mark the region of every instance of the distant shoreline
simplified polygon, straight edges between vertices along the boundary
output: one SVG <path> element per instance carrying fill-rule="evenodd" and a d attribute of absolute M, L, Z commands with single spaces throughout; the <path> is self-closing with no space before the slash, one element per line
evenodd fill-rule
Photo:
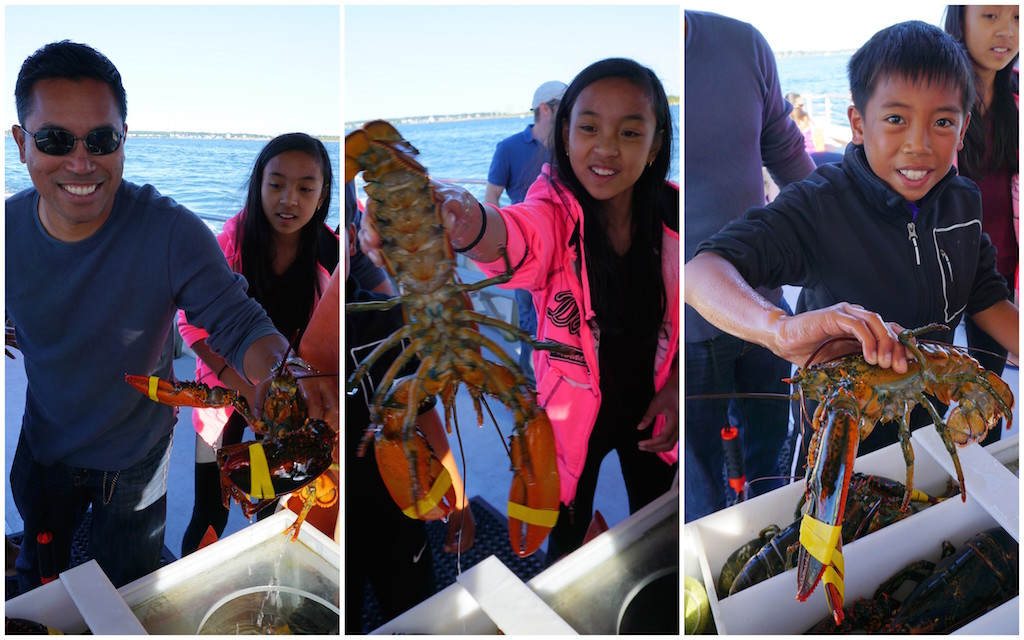
<path fill-rule="evenodd" d="M 831 51 L 807 51 L 795 50 L 774 52 L 775 58 L 807 57 L 834 56 L 842 55 L 845 56 L 852 56 L 856 50 L 852 49 L 847 50 Z"/>
<path fill-rule="evenodd" d="M 515 113 L 485 112 L 458 114 L 381 118 L 393 124 L 399 125 L 412 124 L 425 124 L 508 118 L 521 118 L 532 117 L 532 111 Z M 361 127 L 368 121 L 362 120 L 344 122 L 344 128 L 347 131 Z M 679 96 L 668 96 L 670 106 L 679 104 Z"/>

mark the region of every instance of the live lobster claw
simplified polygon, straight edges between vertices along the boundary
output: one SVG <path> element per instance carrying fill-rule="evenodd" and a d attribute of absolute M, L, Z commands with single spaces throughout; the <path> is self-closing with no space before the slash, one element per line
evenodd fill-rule
<path fill-rule="evenodd" d="M 425 520 L 435 520 L 447 517 L 455 507 L 456 495 L 450 474 L 443 466 L 425 437 L 413 428 L 412 423 L 406 424 L 409 410 L 415 413 L 417 406 L 409 407 L 410 391 L 415 383 L 415 378 L 408 378 L 399 382 L 389 395 L 387 404 L 395 403 L 403 409 L 384 409 L 381 432 L 374 442 L 374 450 L 379 471 L 389 493 L 402 512 L 410 518 Z M 413 433 L 403 441 L 403 432 L 407 427 Z"/>
<path fill-rule="evenodd" d="M 560 506 L 560 488 L 552 427 L 544 411 L 537 411 L 536 415 L 527 422 L 521 433 L 514 433 L 510 439 L 510 450 L 513 473 L 508 505 L 508 521 L 510 544 L 519 557 L 527 557 L 539 548 L 557 522 Z"/>
<path fill-rule="evenodd" d="M 247 401 L 235 391 L 221 387 L 210 387 L 204 384 L 186 381 L 172 382 L 152 376 L 125 374 L 125 381 L 138 391 L 156 402 L 178 407 L 186 406 L 191 407 L 212 408 L 233 407 L 241 411 L 247 419 L 250 415 Z"/>
<path fill-rule="evenodd" d="M 839 386 L 827 403 L 820 404 L 814 415 L 814 433 L 811 440 L 806 475 L 806 495 L 807 509 L 801 523 L 797 578 L 798 584 L 797 600 L 805 602 L 819 582 L 823 580 L 827 603 L 837 625 L 843 620 L 844 570 L 841 532 L 848 488 L 860 439 L 860 411 L 858 402 L 850 390 Z"/>

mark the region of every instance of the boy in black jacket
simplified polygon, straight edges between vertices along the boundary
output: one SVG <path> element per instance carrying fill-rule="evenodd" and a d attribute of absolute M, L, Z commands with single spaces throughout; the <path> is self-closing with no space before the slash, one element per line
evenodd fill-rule
<path fill-rule="evenodd" d="M 848 110 L 853 136 L 841 163 L 822 166 L 804 181 L 789 186 L 769 206 L 753 209 L 698 247 L 698 254 L 685 267 L 685 301 L 720 329 L 764 346 L 801 367 L 821 342 L 836 335 L 857 337 L 867 362 L 905 373 L 907 354 L 895 335 L 901 330 L 937 322 L 955 328 L 965 313 L 1013 354 L 1018 354 L 1018 310 L 1008 299 L 1007 285 L 995 268 L 995 251 L 981 228 L 981 197 L 974 183 L 957 175 L 953 164 L 969 123 L 975 83 L 965 51 L 939 28 L 916 21 L 895 25 L 877 33 L 851 59 L 848 67 L 854 104 Z M 791 317 L 759 296 L 751 287 L 784 285 L 802 286 L 796 314 Z M 861 454 L 895 441 L 897 429 L 879 428 L 860 447 Z M 951 330 L 923 336 L 952 343 Z"/>

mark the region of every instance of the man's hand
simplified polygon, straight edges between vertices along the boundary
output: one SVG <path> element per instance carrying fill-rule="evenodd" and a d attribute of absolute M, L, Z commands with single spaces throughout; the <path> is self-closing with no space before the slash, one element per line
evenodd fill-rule
<path fill-rule="evenodd" d="M 885 368 L 891 368 L 898 373 L 905 373 L 907 369 L 906 348 L 899 342 L 898 335 L 904 328 L 896 323 L 886 323 L 877 313 L 869 312 L 859 305 L 847 303 L 840 303 L 823 309 L 778 318 L 774 344 L 771 348 L 772 352 L 803 368 L 822 343 L 831 338 L 852 338 L 837 341 L 815 356 L 815 361 L 819 362 L 855 351 L 855 344 L 859 341 L 865 360 L 870 364 Z"/>

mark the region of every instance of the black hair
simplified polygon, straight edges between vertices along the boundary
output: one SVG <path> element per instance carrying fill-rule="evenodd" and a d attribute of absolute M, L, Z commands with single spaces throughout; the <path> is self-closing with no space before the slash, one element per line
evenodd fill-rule
<path fill-rule="evenodd" d="M 651 309 L 650 325 L 656 333 L 664 314 L 666 303 L 661 268 L 662 218 L 658 204 L 670 166 L 672 155 L 672 124 L 668 101 L 663 85 L 652 70 L 630 59 L 610 58 L 593 63 L 578 74 L 566 89 L 558 108 L 553 126 L 553 144 L 551 162 L 557 176 L 579 202 L 583 211 L 584 233 L 584 246 L 592 303 L 602 327 L 616 329 L 622 326 L 627 312 L 636 313 L 634 309 L 625 309 L 619 293 L 621 289 L 617 257 L 605 232 L 603 204 L 589 194 L 572 170 L 562 131 L 569 122 L 574 104 L 582 91 L 594 82 L 609 78 L 622 78 L 632 83 L 649 97 L 656 120 L 655 140 L 660 135 L 660 148 L 651 165 L 645 168 L 632 190 L 633 246 L 650 248 L 643 256 L 643 279 L 658 298 L 658 305 Z"/>
<path fill-rule="evenodd" d="M 302 309 L 311 312 L 315 304 L 316 296 L 321 293 L 318 274 L 320 260 L 318 240 L 330 207 L 333 174 L 329 155 L 321 141 L 303 133 L 291 133 L 278 136 L 266 144 L 258 156 L 250 176 L 245 210 L 241 222 L 241 228 L 236 240 L 236 253 L 241 259 L 241 272 L 249 284 L 249 295 L 265 306 L 273 281 L 272 261 L 274 248 L 270 224 L 264 211 L 262 199 L 262 185 L 265 168 L 272 158 L 287 151 L 299 151 L 319 160 L 323 177 L 322 201 L 311 219 L 301 230 L 300 245 L 293 268 L 299 269 L 299 280 L 302 284 Z"/>
<path fill-rule="evenodd" d="M 975 100 L 975 91 L 973 70 L 964 47 L 939 28 L 921 21 L 908 21 L 885 28 L 874 35 L 851 57 L 847 67 L 852 98 L 855 106 L 862 114 L 881 80 L 888 77 L 902 77 L 912 84 L 923 80 L 930 84 L 949 85 L 961 92 L 961 105 L 965 114 L 969 112 Z"/>
<path fill-rule="evenodd" d="M 961 174 L 971 178 L 982 178 L 985 171 L 997 171 L 1007 166 L 1012 174 L 1018 173 L 1019 163 L 1018 153 L 1019 133 L 1019 109 L 1014 95 L 1017 91 L 1018 77 L 1014 69 L 1019 57 L 1019 53 L 1003 68 L 995 73 L 993 103 L 986 108 L 978 99 L 971 111 L 971 122 L 966 133 L 963 149 L 958 154 L 958 168 Z M 966 47 L 965 5 L 951 5 L 946 7 L 944 29 L 949 35 Z M 986 121 L 992 117 L 994 132 L 991 152 L 986 148 Z M 985 165 L 986 155 L 989 161 Z"/>
<path fill-rule="evenodd" d="M 22 65 L 15 86 L 15 101 L 18 120 L 23 126 L 30 113 L 32 93 L 35 83 L 40 80 L 55 79 L 64 79 L 79 81 L 88 79 L 100 81 L 108 85 L 111 89 L 117 102 L 122 122 L 126 122 L 127 110 L 126 95 L 119 72 L 110 60 L 101 53 L 89 46 L 64 40 L 45 45 L 26 59 Z"/>

